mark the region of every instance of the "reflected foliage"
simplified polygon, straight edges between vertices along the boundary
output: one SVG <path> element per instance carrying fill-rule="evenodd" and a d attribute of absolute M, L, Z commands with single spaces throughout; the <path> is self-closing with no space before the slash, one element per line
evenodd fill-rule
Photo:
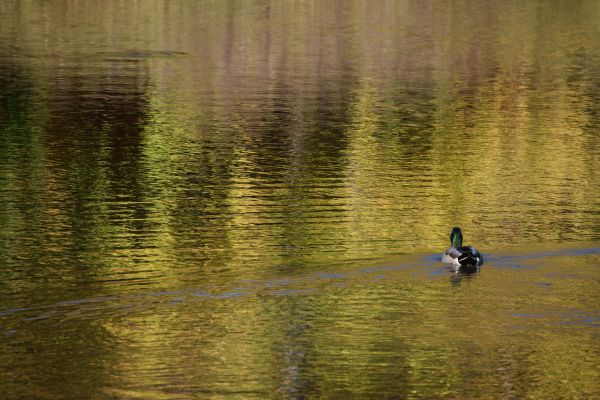
<path fill-rule="evenodd" d="M 595 253 L 548 261 L 543 272 L 520 268 L 516 277 L 492 261 L 493 274 L 453 275 L 426 263 L 403 261 L 373 273 L 357 273 L 368 265 L 381 265 L 404 254 L 430 254 L 446 248 L 448 228 L 459 225 L 484 254 L 518 246 L 571 246 L 599 241 L 600 9 L 598 2 L 493 2 L 367 1 L 295 2 L 194 1 L 96 2 L 9 0 L 0 2 L 0 332 L 0 394 L 16 398 L 159 398 L 486 398 L 590 398 L 598 395 L 598 354 L 589 350 L 596 341 L 598 294 Z M 574 275 L 547 278 L 568 270 Z"/>

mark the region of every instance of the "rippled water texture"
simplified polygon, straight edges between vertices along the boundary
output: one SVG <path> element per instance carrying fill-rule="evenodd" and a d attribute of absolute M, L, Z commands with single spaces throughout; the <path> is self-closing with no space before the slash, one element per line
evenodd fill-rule
<path fill-rule="evenodd" d="M 377 399 L 600 399 L 600 3 L 596 1 L 157 1 L 7 1 L 0 1 L 0 399 L 22 399 L 370 398 Z M 453 226 L 462 226 L 467 244 L 476 244 L 487 260 L 478 274 L 452 274 L 438 262 Z"/>

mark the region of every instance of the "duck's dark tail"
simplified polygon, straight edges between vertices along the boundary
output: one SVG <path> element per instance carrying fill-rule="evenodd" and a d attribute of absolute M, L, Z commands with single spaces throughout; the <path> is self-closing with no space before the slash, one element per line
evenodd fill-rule
<path fill-rule="evenodd" d="M 472 246 L 466 246 L 458 249 L 461 253 L 458 258 L 459 264 L 462 266 L 468 266 L 466 265 L 477 266 L 483 264 L 483 258 L 477 249 Z"/>
<path fill-rule="evenodd" d="M 458 257 L 458 261 L 461 266 L 476 266 L 480 264 L 480 259 L 472 254 L 468 253 L 463 253 Z"/>

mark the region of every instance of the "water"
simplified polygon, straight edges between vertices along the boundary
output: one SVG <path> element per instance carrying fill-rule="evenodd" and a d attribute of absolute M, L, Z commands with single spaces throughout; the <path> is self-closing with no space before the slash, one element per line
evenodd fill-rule
<path fill-rule="evenodd" d="M 600 94 L 600 5 L 596 2 L 386 2 L 277 2 L 211 1 L 77 2 L 7 1 L 0 3 L 0 384 L 1 398 L 174 398 L 408 398 L 600 399 L 600 287 L 599 114 Z M 475 243 L 487 259 L 480 273 L 470 275 L 451 273 L 438 262 L 454 225 L 462 226 L 467 244 Z"/>

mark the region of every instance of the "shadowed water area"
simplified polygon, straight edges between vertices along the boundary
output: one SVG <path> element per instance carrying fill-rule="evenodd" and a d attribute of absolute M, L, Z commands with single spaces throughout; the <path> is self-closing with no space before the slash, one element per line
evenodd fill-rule
<path fill-rule="evenodd" d="M 596 1 L 157 1 L 0 1 L 0 399 L 600 399 L 600 3 Z M 479 273 L 454 273 L 439 263 L 453 226 L 462 226 L 466 244 L 475 244 L 486 260 Z"/>

